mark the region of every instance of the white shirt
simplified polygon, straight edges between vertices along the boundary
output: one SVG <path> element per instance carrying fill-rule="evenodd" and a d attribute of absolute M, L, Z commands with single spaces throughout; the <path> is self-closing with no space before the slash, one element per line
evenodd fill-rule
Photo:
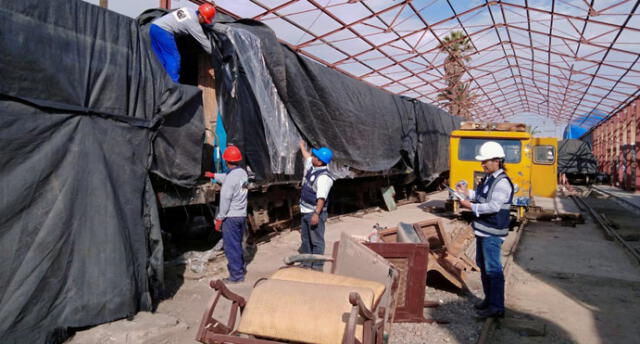
<path fill-rule="evenodd" d="M 318 176 L 315 182 L 316 188 L 316 199 L 324 198 L 326 202 L 331 188 L 333 184 L 333 179 L 326 174 L 321 174 L 323 175 Z M 304 160 L 304 169 L 305 173 L 303 176 L 303 182 L 305 182 L 306 174 L 311 167 L 311 172 L 313 172 L 322 169 L 327 169 L 327 166 L 317 167 L 312 166 L 312 156 Z M 300 203 L 300 209 L 301 213 L 311 213 L 315 211 L 315 208 L 311 208 L 304 205 L 305 204 Z"/>
<path fill-rule="evenodd" d="M 200 44 L 207 53 L 211 54 L 211 43 L 202 28 L 195 10 L 187 7 L 182 7 L 154 20 L 152 23 L 167 31 L 176 35 L 190 35 L 200 43 Z"/>

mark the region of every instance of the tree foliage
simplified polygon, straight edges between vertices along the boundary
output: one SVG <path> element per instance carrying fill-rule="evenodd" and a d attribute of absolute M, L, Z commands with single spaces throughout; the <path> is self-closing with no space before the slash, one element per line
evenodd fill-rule
<path fill-rule="evenodd" d="M 462 78 L 466 70 L 466 64 L 471 60 L 467 55 L 473 48 L 469 39 L 462 31 L 453 31 L 443 39 L 439 47 L 441 51 L 447 54 L 444 64 L 445 74 L 445 78 L 447 85 L 437 96 L 437 100 L 443 103 L 449 112 L 454 115 L 460 116 L 468 120 L 471 120 L 471 111 L 475 104 L 476 95 L 472 92 L 469 82 L 463 82 Z"/>

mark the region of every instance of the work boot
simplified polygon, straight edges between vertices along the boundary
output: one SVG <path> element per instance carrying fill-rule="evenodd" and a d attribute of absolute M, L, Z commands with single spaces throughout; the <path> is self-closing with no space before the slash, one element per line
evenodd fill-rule
<path fill-rule="evenodd" d="M 484 299 L 484 300 L 473 305 L 476 310 L 483 310 L 488 308 L 489 307 L 489 303 L 487 299 Z"/>
<path fill-rule="evenodd" d="M 479 319 L 494 318 L 504 318 L 504 311 L 494 310 L 492 310 L 488 308 L 480 310 L 478 310 L 476 314 Z"/>

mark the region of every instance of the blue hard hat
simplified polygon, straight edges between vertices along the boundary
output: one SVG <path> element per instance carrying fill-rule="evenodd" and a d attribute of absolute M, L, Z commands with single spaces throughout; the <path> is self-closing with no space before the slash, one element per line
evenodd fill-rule
<path fill-rule="evenodd" d="M 311 150 L 312 154 L 318 158 L 321 161 L 326 164 L 329 164 L 331 161 L 333 156 L 333 152 L 328 148 L 324 147 L 322 147 L 318 149 L 313 149 Z"/>

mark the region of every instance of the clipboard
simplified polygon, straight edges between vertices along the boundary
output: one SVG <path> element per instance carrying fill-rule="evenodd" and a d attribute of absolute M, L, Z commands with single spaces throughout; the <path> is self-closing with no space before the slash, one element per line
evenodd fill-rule
<path fill-rule="evenodd" d="M 445 185 L 446 187 L 449 191 L 451 193 L 460 200 L 462 200 L 466 199 L 466 197 L 457 192 L 457 191 L 446 185 Z"/>

